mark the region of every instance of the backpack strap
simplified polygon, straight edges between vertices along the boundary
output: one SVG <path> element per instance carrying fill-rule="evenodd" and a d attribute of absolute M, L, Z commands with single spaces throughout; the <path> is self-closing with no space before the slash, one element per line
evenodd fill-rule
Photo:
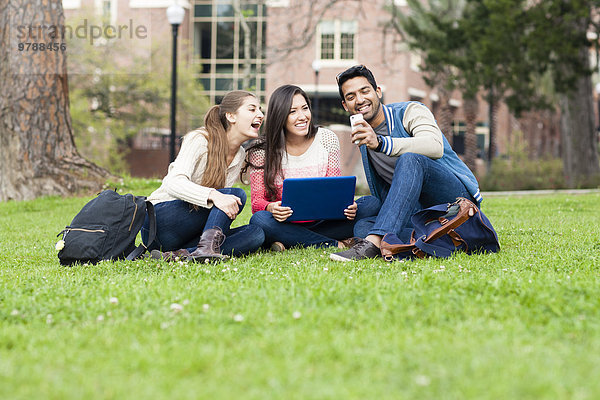
<path fill-rule="evenodd" d="M 156 217 L 154 207 L 150 201 L 146 201 L 147 212 L 149 219 L 149 227 L 148 246 L 150 246 L 154 241 L 156 237 Z M 126 260 L 134 260 L 143 254 L 147 249 L 147 247 L 143 242 L 133 250 L 126 258 Z"/>

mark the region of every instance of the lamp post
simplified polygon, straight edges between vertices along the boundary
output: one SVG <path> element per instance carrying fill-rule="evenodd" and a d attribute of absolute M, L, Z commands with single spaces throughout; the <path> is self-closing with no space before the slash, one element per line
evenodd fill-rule
<path fill-rule="evenodd" d="M 175 4 L 168 7 L 166 11 L 167 18 L 172 27 L 173 44 L 172 49 L 172 64 L 171 97 L 170 132 L 170 162 L 174 162 L 175 158 L 176 124 L 176 107 L 177 85 L 177 43 L 178 27 L 183 21 L 185 14 L 184 8 L 176 4 Z"/>
<path fill-rule="evenodd" d="M 312 62 L 312 67 L 315 73 L 315 90 L 314 95 L 313 116 L 313 120 L 315 124 L 318 118 L 319 100 L 319 93 L 318 89 L 319 77 L 319 73 L 321 65 L 320 60 L 316 59 Z"/>
<path fill-rule="evenodd" d="M 595 84 L 595 89 L 597 97 L 597 102 L 598 116 L 598 120 L 597 131 L 600 132 L 600 82 L 599 82 Z"/>

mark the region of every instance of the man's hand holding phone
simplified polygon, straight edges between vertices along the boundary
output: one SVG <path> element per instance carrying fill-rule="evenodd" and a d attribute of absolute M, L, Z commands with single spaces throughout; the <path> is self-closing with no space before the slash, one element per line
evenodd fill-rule
<path fill-rule="evenodd" d="M 364 119 L 363 115 L 359 113 L 350 116 L 350 120 L 352 131 L 352 141 L 355 145 L 359 145 L 359 146 L 364 144 L 368 147 L 375 150 L 378 146 L 377 136 L 372 128 Z"/>
<path fill-rule="evenodd" d="M 359 113 L 360 114 L 355 114 L 350 116 L 350 122 L 352 131 L 353 139 L 353 143 L 357 145 L 359 144 L 360 140 L 356 139 L 354 139 L 354 133 L 361 121 L 365 121 L 363 115 Z"/>

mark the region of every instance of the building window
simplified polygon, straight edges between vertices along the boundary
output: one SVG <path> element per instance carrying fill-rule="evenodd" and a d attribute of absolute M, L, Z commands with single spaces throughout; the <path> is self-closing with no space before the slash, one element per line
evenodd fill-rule
<path fill-rule="evenodd" d="M 463 121 L 453 120 L 452 125 L 453 140 L 452 147 L 455 152 L 460 155 L 464 155 L 465 151 L 465 143 L 466 123 Z M 486 123 L 481 122 L 476 122 L 476 132 L 478 153 L 476 157 L 483 158 L 486 150 L 487 138 L 489 134 L 489 130 Z"/>
<path fill-rule="evenodd" d="M 413 52 L 411 52 L 410 55 L 410 69 L 416 72 L 419 72 L 421 67 L 422 62 L 422 58 L 421 54 Z"/>
<path fill-rule="evenodd" d="M 324 21 L 319 24 L 318 45 L 320 52 L 319 57 L 323 60 L 351 60 L 355 59 L 356 39 L 356 35 L 357 25 L 356 21 L 348 21 L 335 20 L 331 21 Z"/>
<path fill-rule="evenodd" d="M 265 98 L 264 84 L 265 80 L 266 26 L 267 8 L 265 0 L 247 0 L 240 2 L 240 7 L 237 11 L 232 0 L 194 0 L 193 32 L 194 63 L 198 64 L 198 78 L 202 83 L 212 103 L 217 102 L 229 91 L 235 89 L 249 90 L 257 94 L 263 102 Z"/>
<path fill-rule="evenodd" d="M 62 1 L 63 7 L 63 9 L 77 9 L 81 8 L 81 0 L 64 0 Z"/>
<path fill-rule="evenodd" d="M 117 0 L 95 0 L 95 7 L 97 15 L 99 16 L 104 26 L 105 25 L 116 25 L 117 4 Z"/>

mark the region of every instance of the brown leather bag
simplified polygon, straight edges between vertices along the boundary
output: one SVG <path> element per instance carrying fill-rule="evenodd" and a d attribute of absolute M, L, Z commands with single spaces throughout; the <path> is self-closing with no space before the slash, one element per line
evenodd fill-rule
<path fill-rule="evenodd" d="M 428 256 L 445 257 L 450 257 L 454 252 L 461 251 L 469 254 L 481 252 L 497 252 L 500 248 L 497 235 L 489 220 L 473 202 L 465 198 L 457 198 L 456 202 L 438 205 L 417 212 L 411 219 L 414 227 L 409 243 L 402 243 L 394 233 L 384 235 L 381 244 L 381 254 L 388 262 L 394 259 L 413 258 L 424 258 Z"/>

